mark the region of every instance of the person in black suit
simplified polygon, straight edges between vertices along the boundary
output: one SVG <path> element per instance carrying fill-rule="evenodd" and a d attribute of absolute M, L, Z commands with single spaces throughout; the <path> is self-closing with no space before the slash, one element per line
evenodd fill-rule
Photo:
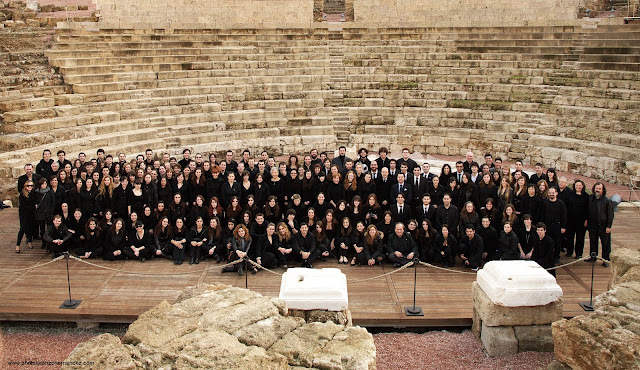
<path fill-rule="evenodd" d="M 383 167 L 380 171 L 382 175 L 378 177 L 376 181 L 376 194 L 381 206 L 383 210 L 388 210 L 391 202 L 390 193 L 391 195 L 391 188 L 395 182 L 394 179 L 389 176 L 389 168 Z"/>
<path fill-rule="evenodd" d="M 401 223 L 396 223 L 393 233 L 389 237 L 387 246 L 388 258 L 397 268 L 410 262 L 413 258 L 418 256 L 419 249 L 418 246 L 414 240 L 409 234 L 405 232 L 405 225 Z"/>
<path fill-rule="evenodd" d="M 413 169 L 413 173 L 409 173 L 407 181 L 413 186 L 413 196 L 412 205 L 418 205 L 421 201 L 422 195 L 428 192 L 428 182 L 421 175 L 420 171 L 420 167 L 416 167 Z"/>
<path fill-rule="evenodd" d="M 392 206 L 390 208 L 393 222 L 396 223 L 400 222 L 406 225 L 411 218 L 411 208 L 405 202 L 405 198 L 403 194 L 399 193 L 396 197 L 396 203 Z"/>
<path fill-rule="evenodd" d="M 433 225 L 435 222 L 436 209 L 435 206 L 431 205 L 431 197 L 429 193 L 422 194 L 421 204 L 415 208 L 414 213 L 417 220 L 421 223 L 425 219 L 429 220 Z"/>
<path fill-rule="evenodd" d="M 451 204 L 451 196 L 449 193 L 445 193 L 443 197 L 443 205 L 439 207 L 436 212 L 435 220 L 435 224 L 437 229 L 441 229 L 442 225 L 448 225 L 450 230 L 454 232 L 458 229 L 459 213 L 458 209 L 455 205 Z"/>
<path fill-rule="evenodd" d="M 385 147 L 381 147 L 379 150 L 379 158 L 378 158 L 374 161 L 377 162 L 378 168 L 380 170 L 385 167 L 388 169 L 389 168 L 390 160 L 387 156 L 388 154 L 388 149 Z"/>
<path fill-rule="evenodd" d="M 428 183 L 427 185 L 430 186 L 430 184 L 435 176 L 434 174 L 430 172 L 430 167 L 429 163 L 425 162 L 422 166 L 422 178 L 429 182 Z"/>
<path fill-rule="evenodd" d="M 36 173 L 34 173 L 34 169 L 32 164 L 28 163 L 24 165 L 24 168 L 25 174 L 21 175 L 18 179 L 18 185 L 17 183 L 18 192 L 20 192 L 24 189 L 24 185 L 27 181 L 31 181 L 35 184 L 37 184 L 39 179 L 42 177 Z"/>
<path fill-rule="evenodd" d="M 351 161 L 351 159 L 347 157 L 346 156 L 346 147 L 342 146 L 340 146 L 338 150 L 339 155 L 332 160 L 331 164 L 334 164 L 338 166 L 339 171 L 341 171 L 345 168 L 345 164 L 347 161 Z"/>
<path fill-rule="evenodd" d="M 413 186 L 405 182 L 404 174 L 398 172 L 398 182 L 391 187 L 390 199 L 395 199 L 400 192 L 404 195 L 404 198 L 407 203 L 411 202 L 413 198 Z"/>

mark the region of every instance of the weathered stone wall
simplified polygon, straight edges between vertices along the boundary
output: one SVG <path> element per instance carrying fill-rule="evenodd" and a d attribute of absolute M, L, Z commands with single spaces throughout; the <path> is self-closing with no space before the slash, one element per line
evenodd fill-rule
<path fill-rule="evenodd" d="M 103 27 L 126 28 L 210 28 L 222 28 L 245 27 L 253 28 L 274 27 L 309 27 L 314 20 L 314 0 L 179 0 L 166 2 L 149 0 L 96 0 Z M 565 24 L 576 19 L 579 0 L 534 0 L 523 2 L 508 0 L 459 0 L 455 1 L 387 0 L 356 0 L 347 2 L 347 20 L 353 19 L 351 9 L 356 22 L 363 25 L 388 26 L 484 26 Z"/>
<path fill-rule="evenodd" d="M 390 25 L 413 25 L 445 27 L 478 26 L 537 25 L 545 25 L 563 23 L 576 19 L 579 0 L 532 0 L 524 2 L 509 0 L 466 0 L 444 1 L 432 0 L 428 1 L 418 0 L 355 0 L 354 12 L 356 21 L 367 24 Z"/>
<path fill-rule="evenodd" d="M 561 320 L 552 324 L 555 356 L 556 360 L 576 370 L 605 369 L 640 369 L 640 251 L 623 248 L 617 248 L 611 254 L 611 259 L 614 270 L 610 290 L 594 298 L 594 313 L 587 316 L 577 316 L 570 320 Z"/>
<path fill-rule="evenodd" d="M 182 0 L 166 1 L 144 0 L 96 0 L 96 6 L 100 16 L 100 23 L 103 27 L 112 28 L 240 28 L 310 27 L 312 20 L 314 0 Z"/>

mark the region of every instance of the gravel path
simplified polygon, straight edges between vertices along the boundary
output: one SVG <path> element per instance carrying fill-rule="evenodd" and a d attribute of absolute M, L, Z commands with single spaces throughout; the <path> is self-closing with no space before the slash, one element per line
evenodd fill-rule
<path fill-rule="evenodd" d="M 30 368 L 39 369 L 60 369 L 60 364 L 54 363 L 64 361 L 76 346 L 76 345 L 102 333 L 109 332 L 115 335 L 123 335 L 127 326 L 119 326 L 89 330 L 82 330 L 75 328 L 75 324 L 45 323 L 3 323 L 0 333 L 0 368 L 9 370 Z M 52 364 L 20 365 L 20 361 L 53 362 Z M 9 364 L 15 361 L 19 364 Z"/>
<path fill-rule="evenodd" d="M 524 352 L 516 355 L 497 358 L 489 358 L 482 350 L 481 345 L 470 331 L 455 333 L 444 331 L 436 331 L 423 334 L 390 333 L 374 335 L 377 353 L 377 369 L 386 370 L 400 369 L 404 370 L 421 369 L 513 369 L 523 370 L 546 368 L 553 360 L 553 353 Z"/>
<path fill-rule="evenodd" d="M 377 352 L 377 368 L 381 370 L 440 369 L 516 369 L 521 370 L 545 368 L 553 361 L 553 353 L 543 353 L 529 352 L 501 358 L 488 358 L 483 352 L 480 344 L 469 330 L 459 333 L 443 331 L 434 331 L 423 334 L 403 333 L 384 333 L 374 335 Z M 4 323 L 0 332 L 0 368 L 9 370 L 29 368 L 46 369 L 59 369 L 60 365 L 53 364 L 49 365 L 27 366 L 16 364 L 9 364 L 10 361 L 27 361 L 60 362 L 67 358 L 76 345 L 104 332 L 122 336 L 127 327 L 123 325 L 91 330 L 79 330 L 72 324 L 32 323 Z"/>

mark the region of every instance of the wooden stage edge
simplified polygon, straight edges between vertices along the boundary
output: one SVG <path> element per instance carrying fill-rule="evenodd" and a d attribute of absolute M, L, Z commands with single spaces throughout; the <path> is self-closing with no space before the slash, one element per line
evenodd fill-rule
<path fill-rule="evenodd" d="M 24 246 L 20 255 L 14 252 L 17 229 L 17 212 L 11 208 L 0 213 L 0 321 L 103 323 L 131 323 L 140 315 L 164 300 L 172 304 L 184 288 L 201 283 L 221 283 L 244 288 L 246 279 L 234 273 L 221 274 L 217 263 L 207 260 L 197 265 L 174 266 L 169 260 L 157 260 L 145 262 L 92 260 L 95 264 L 122 271 L 115 271 L 93 266 L 71 259 L 69 263 L 72 299 L 83 300 L 77 309 L 59 309 L 60 305 L 68 298 L 66 263 L 62 260 L 27 271 L 8 271 L 12 269 L 22 269 L 50 261 L 50 256 L 41 249 L 38 241 L 31 251 Z M 340 268 L 347 278 L 350 308 L 354 325 L 382 328 L 426 328 L 471 327 L 473 311 L 471 286 L 476 274 L 462 274 L 421 266 L 417 268 L 417 288 L 416 305 L 423 307 L 425 317 L 405 317 L 404 308 L 412 305 L 414 270 L 410 268 L 376 279 L 360 283 L 354 282 L 395 271 L 393 265 L 349 267 L 333 261 L 316 263 L 314 268 Z M 557 281 L 563 290 L 563 316 L 569 318 L 584 314 L 578 303 L 589 301 L 589 290 L 591 282 L 591 263 L 579 262 L 557 270 Z M 640 229 L 636 226 L 640 220 L 640 211 L 635 208 L 622 208 L 616 215 L 613 231 L 613 248 L 638 248 L 636 243 L 640 238 Z M 264 296 L 278 297 L 280 285 L 280 276 L 263 271 L 255 275 L 248 274 L 248 287 Z M 612 268 L 604 268 L 598 262 L 595 266 L 594 297 L 607 290 Z M 151 275 L 131 275 L 125 271 L 143 272 Z M 562 257 L 561 264 L 575 261 L 568 257 Z M 193 272 L 185 275 L 169 274 Z"/>

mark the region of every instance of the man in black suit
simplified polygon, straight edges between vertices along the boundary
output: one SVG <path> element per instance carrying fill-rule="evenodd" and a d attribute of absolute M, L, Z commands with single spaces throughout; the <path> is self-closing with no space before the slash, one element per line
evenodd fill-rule
<path fill-rule="evenodd" d="M 372 178 L 372 180 L 377 183 L 378 178 L 382 177 L 379 169 L 378 164 L 376 161 L 372 161 L 370 164 L 370 171 Z"/>
<path fill-rule="evenodd" d="M 338 156 L 333 159 L 331 163 L 337 165 L 337 166 L 340 172 L 344 169 L 345 163 L 347 160 L 351 160 L 350 158 L 346 157 L 346 147 L 344 146 L 340 146 L 338 150 Z"/>
<path fill-rule="evenodd" d="M 418 165 L 414 160 L 410 158 L 410 152 L 408 148 L 404 148 L 402 151 L 402 157 L 397 160 L 397 165 L 399 168 L 402 164 L 406 164 L 408 168 L 408 172 L 413 172 L 413 168 L 418 167 Z"/>
<path fill-rule="evenodd" d="M 405 204 L 405 198 L 403 194 L 399 193 L 396 197 L 396 203 L 392 206 L 390 208 L 393 222 L 397 223 L 400 222 L 406 225 L 411 218 L 411 209 L 409 205 Z"/>
<path fill-rule="evenodd" d="M 409 263 L 415 257 L 418 255 L 418 246 L 410 235 L 405 232 L 405 226 L 401 223 L 396 223 L 393 233 L 389 236 L 389 240 L 387 246 L 388 257 L 391 262 L 395 264 L 396 268 Z"/>
<path fill-rule="evenodd" d="M 413 187 L 413 200 L 412 205 L 418 205 L 421 201 L 422 195 L 428 192 L 428 183 L 421 175 L 420 167 L 416 167 L 413 169 L 413 173 L 409 174 L 407 182 L 411 183 Z"/>
<path fill-rule="evenodd" d="M 35 184 L 37 184 L 39 179 L 42 177 L 36 173 L 34 173 L 33 165 L 31 163 L 27 163 L 24 167 L 25 174 L 21 175 L 18 179 L 18 193 L 22 192 L 24 185 L 27 181 L 31 181 Z"/>
<path fill-rule="evenodd" d="M 379 150 L 379 156 L 380 157 L 375 160 L 377 163 L 380 170 L 384 167 L 389 168 L 390 159 L 387 157 L 388 153 L 388 149 L 385 147 L 381 147 Z"/>
<path fill-rule="evenodd" d="M 397 174 L 400 172 L 396 165 L 397 165 L 397 163 L 395 159 L 391 159 L 389 163 L 389 176 L 396 180 L 397 180 Z"/>
<path fill-rule="evenodd" d="M 431 203 L 431 197 L 429 193 L 425 193 L 421 199 L 421 204 L 415 208 L 414 215 L 415 213 L 417 221 L 421 224 L 424 219 L 428 219 L 433 226 L 435 221 L 436 209 Z"/>
<path fill-rule="evenodd" d="M 451 204 L 451 193 L 445 193 L 443 197 L 443 205 L 439 207 L 436 212 L 436 220 L 435 224 L 436 230 L 440 230 L 442 227 L 442 225 L 448 225 L 450 230 L 453 232 L 458 229 L 459 213 L 458 209 L 455 205 Z"/>
<path fill-rule="evenodd" d="M 397 176 L 397 183 L 391 187 L 390 197 L 392 200 L 395 199 L 398 194 L 402 193 L 404 196 L 406 202 L 409 203 L 413 198 L 413 189 L 412 185 L 405 182 L 404 174 L 400 173 Z"/>
<path fill-rule="evenodd" d="M 389 170 L 387 167 L 383 167 L 380 171 L 381 172 L 376 181 L 376 194 L 379 202 L 383 210 L 388 210 L 392 198 L 390 198 L 391 190 L 392 187 L 395 183 L 394 179 L 389 176 Z"/>
<path fill-rule="evenodd" d="M 452 173 L 451 177 L 455 177 L 456 181 L 458 185 L 462 182 L 462 177 L 464 174 L 464 165 L 462 161 L 459 161 L 455 163 L 456 171 Z M 443 184 L 443 186 L 448 187 L 448 184 Z"/>
<path fill-rule="evenodd" d="M 425 162 L 422 166 L 422 177 L 429 183 L 427 184 L 429 187 L 432 182 L 433 177 L 435 177 L 436 176 L 432 173 L 430 173 L 430 167 L 429 163 Z"/>

